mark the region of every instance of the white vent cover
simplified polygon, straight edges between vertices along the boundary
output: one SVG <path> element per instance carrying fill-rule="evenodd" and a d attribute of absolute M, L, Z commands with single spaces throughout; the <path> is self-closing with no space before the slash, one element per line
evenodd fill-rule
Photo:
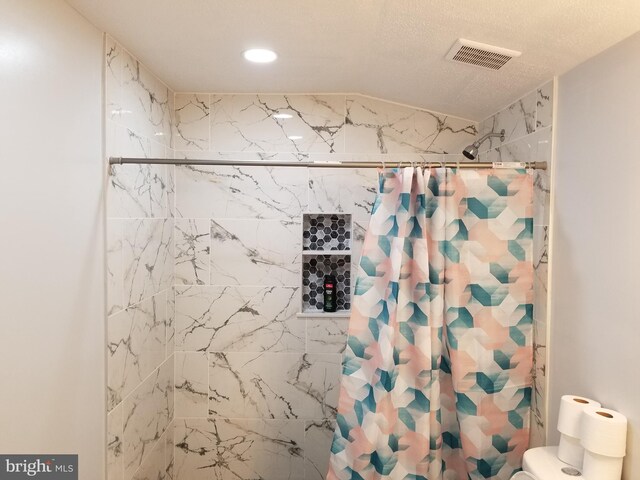
<path fill-rule="evenodd" d="M 447 59 L 457 62 L 471 65 L 487 69 L 498 70 L 502 67 L 512 58 L 520 56 L 521 52 L 463 39 L 458 39 L 446 56 Z"/>

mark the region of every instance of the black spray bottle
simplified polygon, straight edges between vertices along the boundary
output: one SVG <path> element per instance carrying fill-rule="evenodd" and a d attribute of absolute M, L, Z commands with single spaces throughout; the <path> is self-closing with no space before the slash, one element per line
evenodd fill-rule
<path fill-rule="evenodd" d="M 323 310 L 326 312 L 335 312 L 337 308 L 336 279 L 334 275 L 326 275 L 324 278 L 324 287 Z"/>

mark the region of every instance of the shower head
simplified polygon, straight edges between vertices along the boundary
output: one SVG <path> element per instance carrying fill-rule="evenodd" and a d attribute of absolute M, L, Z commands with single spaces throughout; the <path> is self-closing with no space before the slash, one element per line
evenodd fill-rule
<path fill-rule="evenodd" d="M 471 160 L 475 160 L 479 152 L 479 148 L 482 143 L 489 138 L 494 137 L 499 137 L 502 143 L 504 142 L 505 136 L 505 131 L 503 128 L 500 133 L 490 133 L 485 135 L 478 140 L 469 145 L 463 149 L 463 155 L 467 158 Z"/>
<path fill-rule="evenodd" d="M 463 151 L 463 155 L 467 158 L 471 160 L 475 159 L 478 153 L 479 143 L 475 142 L 474 143 L 465 147 Z"/>

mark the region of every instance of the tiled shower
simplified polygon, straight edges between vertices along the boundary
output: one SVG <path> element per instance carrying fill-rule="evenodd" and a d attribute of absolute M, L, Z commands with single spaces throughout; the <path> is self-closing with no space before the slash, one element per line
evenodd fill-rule
<path fill-rule="evenodd" d="M 346 341 L 347 317 L 336 314 L 300 315 L 303 311 L 304 213 L 348 215 L 351 223 L 350 265 L 356 263 L 377 186 L 376 169 L 350 169 L 273 167 L 113 166 L 109 175 L 108 222 L 109 479 L 174 478 L 184 480 L 219 478 L 322 479 L 326 472 L 338 396 L 341 356 Z M 459 152 L 479 134 L 506 129 L 506 142 L 489 144 L 480 161 L 551 161 L 553 83 L 545 85 L 480 124 L 358 95 L 226 95 L 173 92 L 113 39 L 107 39 L 107 156 L 213 158 L 234 160 L 325 161 L 397 161 L 435 163 L 445 160 L 465 161 Z M 532 418 L 532 443 L 543 444 L 545 436 L 546 307 L 549 174 L 538 169 L 535 174 L 534 264 L 535 268 L 534 343 L 535 358 Z M 293 114 L 291 119 L 275 120 L 271 114 L 283 111 Z"/>

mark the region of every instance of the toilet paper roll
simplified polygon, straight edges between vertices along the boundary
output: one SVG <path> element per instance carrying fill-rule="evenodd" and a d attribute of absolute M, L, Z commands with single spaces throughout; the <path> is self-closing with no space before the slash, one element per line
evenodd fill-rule
<path fill-rule="evenodd" d="M 624 457 L 626 450 L 627 418 L 618 412 L 602 408 L 588 407 L 584 409 L 581 422 L 581 433 L 580 438 L 582 447 L 589 452 L 599 455 L 609 457 Z"/>
<path fill-rule="evenodd" d="M 585 450 L 582 472 L 582 477 L 586 480 L 620 480 L 621 478 L 623 463 L 623 457 L 611 457 L 599 455 Z"/>
<path fill-rule="evenodd" d="M 560 460 L 576 468 L 580 469 L 582 466 L 584 451 L 580 441 L 582 413 L 587 406 L 600 407 L 600 403 L 584 397 L 573 395 L 565 395 L 561 398 L 558 422 L 558 430 L 561 434 L 557 455 Z"/>
<path fill-rule="evenodd" d="M 582 412 L 587 407 L 599 407 L 602 405 L 598 402 L 584 397 L 573 395 L 564 395 L 561 398 L 557 428 L 560 433 L 576 438 L 579 438 L 581 434 L 581 428 Z"/>

